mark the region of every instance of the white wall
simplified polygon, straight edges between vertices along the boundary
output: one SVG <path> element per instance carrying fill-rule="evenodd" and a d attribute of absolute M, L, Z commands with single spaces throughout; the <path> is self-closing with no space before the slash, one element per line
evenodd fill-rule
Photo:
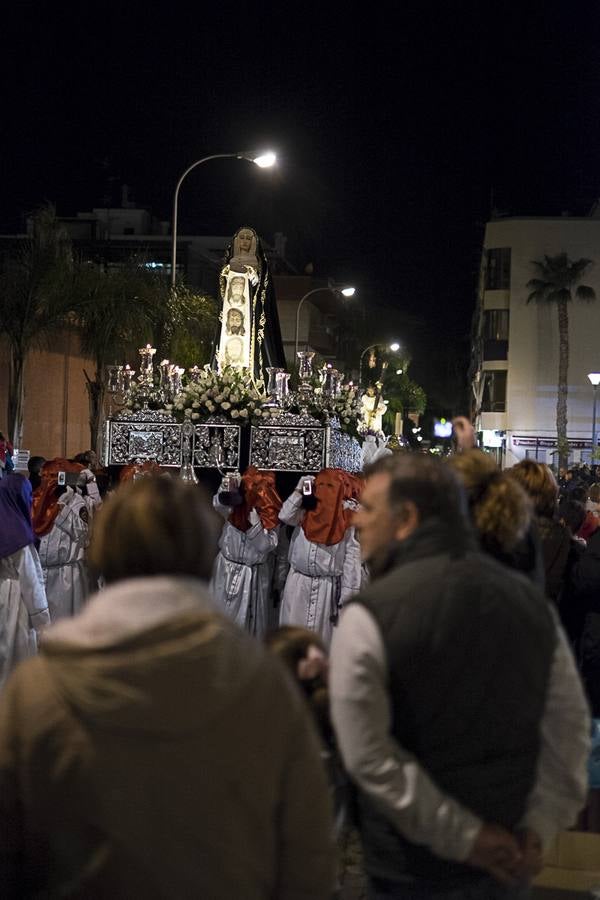
<path fill-rule="evenodd" d="M 558 360 L 558 321 L 556 308 L 525 303 L 529 292 L 525 285 L 528 280 L 538 275 L 530 261 L 566 252 L 571 259 L 588 258 L 594 261 L 584 276 L 583 283 L 595 288 L 599 300 L 590 304 L 575 301 L 569 305 L 570 329 L 570 357 L 568 411 L 568 434 L 571 439 L 591 439 L 593 392 L 586 373 L 600 370 L 600 220 L 560 218 L 556 219 L 508 219 L 487 223 L 485 248 L 511 247 L 510 319 L 509 334 L 506 427 L 509 439 L 512 434 L 555 437 Z M 484 298 L 484 308 L 496 308 L 493 296 L 504 293 L 499 291 L 487 291 Z M 514 455 L 521 458 L 525 451 L 515 447 Z"/>

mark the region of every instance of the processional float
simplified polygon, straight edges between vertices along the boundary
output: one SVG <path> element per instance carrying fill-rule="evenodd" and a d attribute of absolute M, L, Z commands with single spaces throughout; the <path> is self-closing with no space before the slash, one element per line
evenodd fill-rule
<path fill-rule="evenodd" d="M 127 365 L 110 367 L 107 388 L 112 406 L 104 430 L 104 465 L 117 466 L 153 461 L 162 467 L 178 467 L 183 478 L 195 481 L 194 468 L 242 471 L 250 464 L 261 470 L 314 473 L 328 466 L 354 472 L 363 469 L 363 450 L 356 437 L 365 433 L 372 438 L 368 420 L 370 412 L 377 414 L 379 397 L 371 406 L 352 382 L 345 383 L 340 373 L 329 364 L 315 372 L 313 365 L 314 351 L 298 351 L 298 383 L 290 387 L 291 373 L 287 373 L 272 282 L 261 242 L 253 229 L 244 226 L 235 233 L 219 277 L 221 303 L 220 324 L 211 364 L 186 371 L 166 359 L 154 365 L 155 349 L 149 345 L 140 349 L 139 373 Z"/>

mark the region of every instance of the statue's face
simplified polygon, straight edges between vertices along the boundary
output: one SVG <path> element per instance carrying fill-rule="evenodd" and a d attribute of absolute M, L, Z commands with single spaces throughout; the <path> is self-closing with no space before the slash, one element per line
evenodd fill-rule
<path fill-rule="evenodd" d="M 244 283 L 243 279 L 234 279 L 231 283 L 231 290 L 232 296 L 238 299 L 243 296 L 244 288 Z"/>
<path fill-rule="evenodd" d="M 243 352 L 243 345 L 241 340 L 235 338 L 228 341 L 226 349 L 227 354 L 231 362 L 236 362 L 240 360 L 242 356 Z"/>
<path fill-rule="evenodd" d="M 242 324 L 242 316 L 240 312 L 236 310 L 232 310 L 230 314 L 229 319 L 229 323 L 231 327 L 240 327 Z"/>
<path fill-rule="evenodd" d="M 249 253 L 252 245 L 253 233 L 248 229 L 242 229 L 238 234 L 239 247 L 242 253 Z"/>

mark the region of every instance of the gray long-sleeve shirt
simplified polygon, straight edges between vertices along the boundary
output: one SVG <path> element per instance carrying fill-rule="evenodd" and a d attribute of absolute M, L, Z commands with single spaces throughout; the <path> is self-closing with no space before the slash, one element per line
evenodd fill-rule
<path fill-rule="evenodd" d="M 344 612 L 334 635 L 331 653 L 330 691 L 333 721 L 345 766 L 353 779 L 378 805 L 398 831 L 414 843 L 426 845 L 437 856 L 456 861 L 466 861 L 483 822 L 476 815 L 438 787 L 416 758 L 398 744 L 391 733 L 391 714 L 385 649 L 376 621 L 362 604 L 351 604 Z M 587 705 L 572 656 L 561 628 L 557 623 L 557 639 L 540 733 L 541 742 L 535 784 L 528 798 L 522 825 L 535 829 L 546 846 L 558 831 L 572 825 L 585 800 L 587 788 L 587 762 L 590 745 L 590 723 Z"/>

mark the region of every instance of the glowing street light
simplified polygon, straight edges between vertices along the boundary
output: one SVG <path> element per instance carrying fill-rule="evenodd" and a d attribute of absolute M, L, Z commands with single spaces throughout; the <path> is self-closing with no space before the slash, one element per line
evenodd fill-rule
<path fill-rule="evenodd" d="M 276 164 L 277 158 L 275 152 L 270 151 L 256 155 L 252 154 L 240 154 L 237 158 L 242 158 L 249 159 L 253 162 L 260 168 L 269 168 Z"/>
<path fill-rule="evenodd" d="M 180 177 L 177 183 L 174 194 L 172 226 L 171 271 L 171 288 L 175 289 L 176 279 L 177 224 L 178 218 L 178 196 L 182 182 L 193 169 L 204 163 L 217 158 L 233 158 L 246 160 L 255 164 L 260 168 L 270 168 L 276 163 L 276 155 L 271 151 L 241 151 L 233 153 L 214 154 L 200 159 L 191 164 Z"/>
<path fill-rule="evenodd" d="M 334 294 L 340 294 L 348 298 L 354 296 L 356 290 L 353 286 L 340 287 L 330 280 L 327 286 L 315 288 L 306 293 L 299 301 L 296 314 L 295 341 L 295 355 L 294 360 L 297 360 L 299 344 L 299 333 L 300 311 L 305 300 L 310 296 L 321 291 L 329 291 Z"/>
<path fill-rule="evenodd" d="M 365 348 L 362 352 L 360 357 L 359 366 L 359 386 L 362 386 L 362 373 L 363 359 L 365 354 L 370 350 L 374 349 L 378 347 L 383 346 L 381 343 L 376 343 Z M 396 353 L 400 348 L 400 344 L 396 341 L 395 341 L 389 345 L 389 351 Z"/>

